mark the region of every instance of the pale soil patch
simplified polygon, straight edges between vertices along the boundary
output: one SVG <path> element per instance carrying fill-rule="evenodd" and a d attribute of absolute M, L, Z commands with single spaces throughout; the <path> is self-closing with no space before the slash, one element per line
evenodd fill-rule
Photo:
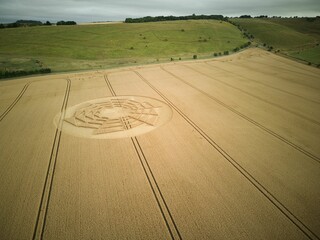
<path fill-rule="evenodd" d="M 45 239 L 262 239 L 315 239 L 320 236 L 319 206 L 320 190 L 320 110 L 320 95 L 319 70 L 280 57 L 258 49 L 250 49 L 240 53 L 216 59 L 134 67 L 94 72 L 75 73 L 0 82 L 0 110 L 4 112 L 17 97 L 25 85 L 30 84 L 18 100 L 0 122 L 0 239 L 32 239 L 34 232 Z M 150 98 L 165 105 L 172 114 L 172 118 L 166 119 L 165 124 L 141 135 L 119 135 L 117 139 L 97 139 L 78 137 L 67 132 L 71 121 L 77 133 L 84 123 L 100 128 L 99 120 L 125 117 L 129 112 L 122 107 L 130 102 L 110 106 L 110 99 L 124 100 L 120 96 L 140 96 L 139 102 L 148 102 Z M 62 132 L 56 130 L 56 124 L 61 129 L 60 115 L 67 120 L 62 126 Z M 147 110 L 148 115 L 161 113 Z M 71 120 L 74 115 L 79 118 Z"/>

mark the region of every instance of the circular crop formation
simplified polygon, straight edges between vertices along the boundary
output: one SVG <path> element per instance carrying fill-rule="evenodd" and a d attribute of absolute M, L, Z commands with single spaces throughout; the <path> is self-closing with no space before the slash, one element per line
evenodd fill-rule
<path fill-rule="evenodd" d="M 54 122 L 57 127 L 64 132 L 74 136 L 101 139 L 106 139 L 131 137 L 143 134 L 153 130 L 169 121 L 172 116 L 172 109 L 165 103 L 156 99 L 137 96 L 119 96 L 115 97 L 112 97 L 96 99 L 84 102 L 80 104 L 71 107 L 66 110 L 62 121 L 61 117 L 61 113 L 56 116 Z"/>

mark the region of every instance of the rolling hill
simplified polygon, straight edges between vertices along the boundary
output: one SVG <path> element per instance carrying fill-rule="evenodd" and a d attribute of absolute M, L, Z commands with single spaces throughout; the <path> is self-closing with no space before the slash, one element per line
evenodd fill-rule
<path fill-rule="evenodd" d="M 320 41 L 320 18 L 315 18 L 310 20 L 310 18 L 266 18 L 262 19 L 252 18 L 245 19 L 239 18 L 231 19 L 232 22 L 241 26 L 241 28 L 245 29 L 249 32 L 254 35 L 255 39 L 258 43 L 273 47 L 274 50 L 279 50 L 284 54 L 315 64 L 320 64 L 320 49 L 319 45 Z"/>
<path fill-rule="evenodd" d="M 0 69 L 30 69 L 40 67 L 48 67 L 55 71 L 63 71 L 108 68 L 117 66 L 158 62 L 182 59 L 191 59 L 195 54 L 199 57 L 212 56 L 214 52 L 220 52 L 229 51 L 244 44 L 248 41 L 236 27 L 227 22 L 215 20 L 190 20 L 169 22 L 128 24 L 124 23 L 115 24 L 66 26 L 47 26 L 10 29 L 1 29 L 0 40 Z"/>

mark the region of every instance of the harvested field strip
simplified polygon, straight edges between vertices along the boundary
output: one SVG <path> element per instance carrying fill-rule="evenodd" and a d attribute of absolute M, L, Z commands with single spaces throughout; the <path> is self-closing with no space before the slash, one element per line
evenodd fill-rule
<path fill-rule="evenodd" d="M 293 143 L 287 139 L 281 136 L 275 132 L 262 125 L 250 118 L 233 108 L 206 92 L 203 91 L 195 86 L 191 84 L 174 74 L 165 69 L 166 68 L 161 67 L 161 69 L 169 74 L 179 80 L 198 91 L 210 98 L 222 106 L 226 108 L 244 119 L 251 123 L 280 140 L 284 142 L 292 147 L 297 150 L 301 152 L 319 163 L 320 163 L 320 158 L 316 156 L 299 146 Z"/>
<path fill-rule="evenodd" d="M 165 100 L 172 108 L 176 110 L 177 113 L 182 116 L 185 120 L 189 124 L 214 148 L 236 169 L 259 191 L 287 217 L 310 239 L 317 239 L 317 235 L 311 230 L 300 220 L 271 193 L 257 180 L 244 168 L 234 159 L 226 152 L 209 136 L 195 123 L 185 114 L 176 106 L 162 93 L 137 71 L 134 71 L 138 76 Z"/>
<path fill-rule="evenodd" d="M 229 87 L 237 90 L 247 95 L 257 99 L 261 101 L 269 104 L 282 110 L 300 117 L 313 123 L 320 126 L 320 122 L 319 122 L 316 120 L 301 114 L 298 112 L 288 109 L 287 108 L 268 100 L 244 90 L 238 87 L 234 86 L 230 84 L 220 80 L 207 74 L 197 70 L 193 67 L 187 66 L 189 65 L 183 65 L 199 73 L 200 74 L 219 82 Z"/>
<path fill-rule="evenodd" d="M 131 140 L 138 157 L 139 157 L 140 162 L 145 174 L 153 194 L 155 198 L 164 220 L 169 232 L 172 239 L 182 239 L 182 238 L 170 211 L 167 205 L 159 187 L 146 158 L 141 147 L 137 138 L 135 137 L 131 137 Z M 108 78 L 108 74 L 104 76 L 107 85 L 109 89 L 113 96 L 117 96 Z"/>
<path fill-rule="evenodd" d="M 61 137 L 61 131 L 63 123 L 63 120 L 65 116 L 65 111 L 68 104 L 68 100 L 70 92 L 71 83 L 70 79 L 66 79 L 67 85 L 63 101 L 60 112 L 61 114 L 59 121 L 58 127 L 56 129 L 55 135 L 49 162 L 47 171 L 40 203 L 37 217 L 33 235 L 33 239 L 42 239 L 43 237 L 44 226 L 45 226 L 50 197 L 55 170 L 59 149 Z"/>

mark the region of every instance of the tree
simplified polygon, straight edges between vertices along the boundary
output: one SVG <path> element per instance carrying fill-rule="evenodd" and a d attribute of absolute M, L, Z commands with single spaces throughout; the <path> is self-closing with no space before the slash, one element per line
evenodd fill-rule
<path fill-rule="evenodd" d="M 241 15 L 240 18 L 252 18 L 251 15 Z"/>
<path fill-rule="evenodd" d="M 78 24 L 74 21 L 61 21 L 57 22 L 57 25 L 74 25 Z"/>

